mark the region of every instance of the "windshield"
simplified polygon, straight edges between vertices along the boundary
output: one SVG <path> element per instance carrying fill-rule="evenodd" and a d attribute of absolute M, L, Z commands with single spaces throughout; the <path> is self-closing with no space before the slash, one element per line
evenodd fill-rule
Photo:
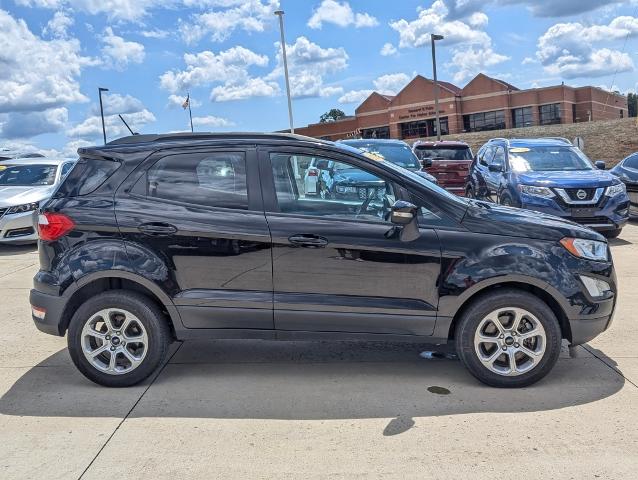
<path fill-rule="evenodd" d="M 53 185 L 55 181 L 57 169 L 57 165 L 14 165 L 12 166 L 4 166 L 0 167 L 0 186 L 40 186 Z"/>
<path fill-rule="evenodd" d="M 562 146 L 541 146 L 537 147 L 514 147 L 509 149 L 509 161 L 512 170 L 518 172 L 543 171 L 573 171 L 592 170 L 593 166 L 587 157 L 578 149 L 574 147 Z"/>
<path fill-rule="evenodd" d="M 414 170 L 420 170 L 421 166 L 417 158 L 408 146 L 404 145 L 398 145 L 378 144 L 370 142 L 372 143 L 362 143 L 352 144 L 358 149 L 380 156 L 386 160 L 407 169 Z"/>
<path fill-rule="evenodd" d="M 427 147 L 417 147 L 417 153 L 420 159 L 433 158 L 447 160 L 471 160 L 472 156 L 469 147 L 452 148 L 448 147 L 447 148 Z"/>

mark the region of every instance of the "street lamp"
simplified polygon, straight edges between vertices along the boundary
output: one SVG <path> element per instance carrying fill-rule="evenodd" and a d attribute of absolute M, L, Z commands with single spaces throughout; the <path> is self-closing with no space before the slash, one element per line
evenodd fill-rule
<path fill-rule="evenodd" d="M 104 144 L 106 144 L 106 138 L 105 127 L 104 116 L 103 107 L 102 96 L 102 92 L 106 92 L 110 90 L 106 88 L 99 87 L 98 89 L 99 93 L 99 97 L 100 107 L 102 126 L 103 132 L 103 136 Z"/>
<path fill-rule="evenodd" d="M 293 118 L 291 98 L 289 79 L 286 50 L 286 46 L 284 34 L 284 25 L 283 20 L 284 10 L 278 10 L 274 12 L 279 18 L 281 41 L 282 53 L 283 59 L 285 80 L 287 93 L 288 111 L 289 115 L 290 133 L 294 133 Z"/>
<path fill-rule="evenodd" d="M 437 79 L 436 60 L 435 46 L 435 42 L 444 39 L 444 36 L 435 34 L 431 34 L 432 59 L 433 65 L 434 94 L 435 96 L 436 123 L 437 136 L 437 140 L 440 141 L 441 139 L 440 116 L 439 113 L 439 87 Z"/>

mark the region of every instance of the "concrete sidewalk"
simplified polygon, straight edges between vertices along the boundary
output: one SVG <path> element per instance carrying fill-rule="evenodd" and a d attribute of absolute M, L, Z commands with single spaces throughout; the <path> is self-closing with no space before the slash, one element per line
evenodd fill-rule
<path fill-rule="evenodd" d="M 3 333 L 0 359 L 0 479 L 207 478 L 507 478 L 635 478 L 638 467 L 638 331 L 634 314 L 638 308 L 638 224 L 627 227 L 612 246 L 620 284 L 620 301 L 612 329 L 585 347 L 579 347 L 575 358 L 568 357 L 566 347 L 556 369 L 538 385 L 522 390 L 496 390 L 477 383 L 456 360 L 427 360 L 418 355 L 427 346 L 380 343 L 350 343 L 233 341 L 175 343 L 170 360 L 157 377 L 132 389 L 106 389 L 92 384 L 76 371 L 67 354 L 65 340 L 38 333 L 31 321 L 27 295 L 38 260 L 31 248 L 4 247 L 0 248 L 0 327 Z"/>

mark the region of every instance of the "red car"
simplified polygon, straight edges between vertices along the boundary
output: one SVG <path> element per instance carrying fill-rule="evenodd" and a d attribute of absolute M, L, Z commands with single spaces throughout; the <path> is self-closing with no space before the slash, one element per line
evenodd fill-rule
<path fill-rule="evenodd" d="M 421 160 L 424 170 L 435 177 L 438 181 L 439 185 L 451 192 L 461 196 L 465 196 L 465 186 L 473 156 L 470 146 L 466 142 L 456 141 L 416 141 L 412 147 L 413 151 L 417 157 Z"/>

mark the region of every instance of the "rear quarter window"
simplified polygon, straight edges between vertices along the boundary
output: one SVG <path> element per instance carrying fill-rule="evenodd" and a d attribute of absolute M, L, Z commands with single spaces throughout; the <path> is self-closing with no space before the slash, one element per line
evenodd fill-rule
<path fill-rule="evenodd" d="M 114 161 L 89 158 L 80 158 L 68 175 L 56 193 L 56 197 L 75 196 L 80 196 L 89 194 L 93 192 L 98 188 L 120 167 L 120 163 Z"/>

